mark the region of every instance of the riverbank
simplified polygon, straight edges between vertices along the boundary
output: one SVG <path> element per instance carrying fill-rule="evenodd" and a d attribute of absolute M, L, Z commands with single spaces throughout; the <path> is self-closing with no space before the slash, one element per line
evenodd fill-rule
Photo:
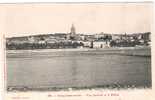
<path fill-rule="evenodd" d="M 133 89 L 151 89 L 151 85 L 149 84 L 145 85 L 147 86 L 139 85 L 132 85 L 116 84 L 108 84 L 106 85 L 99 85 L 88 87 L 87 86 L 81 87 L 59 87 L 43 86 L 36 87 L 28 86 L 30 87 L 26 86 L 9 86 L 7 87 L 7 91 L 10 92 L 17 91 L 15 92 L 19 91 L 23 92 L 34 91 L 39 91 L 43 92 L 52 91 L 72 91 L 70 90 L 75 91 L 77 91 L 82 90 L 80 91 L 88 90 L 92 91 L 90 90 L 118 90 Z"/>
<path fill-rule="evenodd" d="M 72 54 L 72 53 L 76 55 L 77 54 L 83 54 L 94 55 L 92 54 L 97 55 L 113 54 L 125 55 L 132 56 L 151 56 L 151 47 L 147 47 L 148 46 L 144 47 L 119 47 L 111 48 L 113 47 L 109 48 L 92 48 L 94 49 L 88 48 L 84 48 L 68 49 L 43 49 L 27 50 L 6 50 L 7 55 L 13 55 L 18 54 L 16 55 L 29 54 L 31 55 L 36 54 L 51 54 L 55 53 L 53 54 L 58 54 L 57 56 L 61 54 Z"/>

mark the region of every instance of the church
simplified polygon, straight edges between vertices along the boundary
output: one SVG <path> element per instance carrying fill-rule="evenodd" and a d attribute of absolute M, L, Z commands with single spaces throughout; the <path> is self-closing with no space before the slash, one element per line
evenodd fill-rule
<path fill-rule="evenodd" d="M 73 23 L 70 29 L 70 33 L 67 34 L 67 39 L 70 40 L 77 40 L 78 39 L 78 35 L 76 34 L 76 30 L 74 25 Z"/>

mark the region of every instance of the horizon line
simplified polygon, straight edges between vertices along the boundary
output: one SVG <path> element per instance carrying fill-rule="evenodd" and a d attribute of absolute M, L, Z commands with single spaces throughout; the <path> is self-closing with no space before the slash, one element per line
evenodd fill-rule
<path fill-rule="evenodd" d="M 18 37 L 24 37 L 31 36 L 44 35 L 57 34 L 63 34 L 61 33 L 65 34 L 69 34 L 71 32 L 53 32 L 49 33 L 51 32 L 47 33 L 42 33 L 34 34 L 36 33 L 27 34 L 26 32 L 22 32 L 28 35 L 24 35 L 20 36 L 21 35 L 17 36 L 19 35 L 15 36 L 8 36 L 5 34 L 4 33 L 5 38 L 9 38 Z M 111 34 L 117 35 L 126 34 L 130 35 L 135 34 L 150 33 L 148 32 L 152 33 L 149 31 L 150 32 L 147 31 L 145 32 L 134 32 L 126 33 L 128 32 L 118 33 L 111 33 L 105 32 L 95 33 L 94 31 L 94 34 L 91 34 L 91 32 L 83 32 L 86 34 L 83 34 L 82 32 L 78 32 L 75 34 L 89 35 L 103 34 L 101 33 L 105 34 L 109 34 L 113 35 Z M 15 34 L 16 34 L 16 33 L 15 32 Z"/>

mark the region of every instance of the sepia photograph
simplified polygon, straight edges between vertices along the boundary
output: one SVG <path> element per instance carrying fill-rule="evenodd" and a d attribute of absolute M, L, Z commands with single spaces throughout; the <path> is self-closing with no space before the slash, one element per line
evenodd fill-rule
<path fill-rule="evenodd" d="M 5 22 L 5 26 L 4 31 L 6 31 L 4 41 L 5 39 L 5 47 L 6 63 L 5 70 L 6 79 L 5 83 L 7 92 L 13 92 L 20 91 L 24 92 L 31 91 L 54 91 L 98 90 L 116 90 L 139 89 L 152 89 L 151 52 L 151 44 L 153 9 L 152 3 L 53 3 L 37 4 L 33 4 L 9 4 L 3 7 Z"/>

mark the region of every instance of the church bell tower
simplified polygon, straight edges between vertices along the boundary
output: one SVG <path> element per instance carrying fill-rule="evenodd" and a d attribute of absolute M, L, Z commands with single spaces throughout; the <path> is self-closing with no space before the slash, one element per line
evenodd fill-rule
<path fill-rule="evenodd" d="M 73 23 L 71 27 L 71 32 L 70 33 L 71 35 L 75 35 L 76 33 L 75 27 Z"/>

